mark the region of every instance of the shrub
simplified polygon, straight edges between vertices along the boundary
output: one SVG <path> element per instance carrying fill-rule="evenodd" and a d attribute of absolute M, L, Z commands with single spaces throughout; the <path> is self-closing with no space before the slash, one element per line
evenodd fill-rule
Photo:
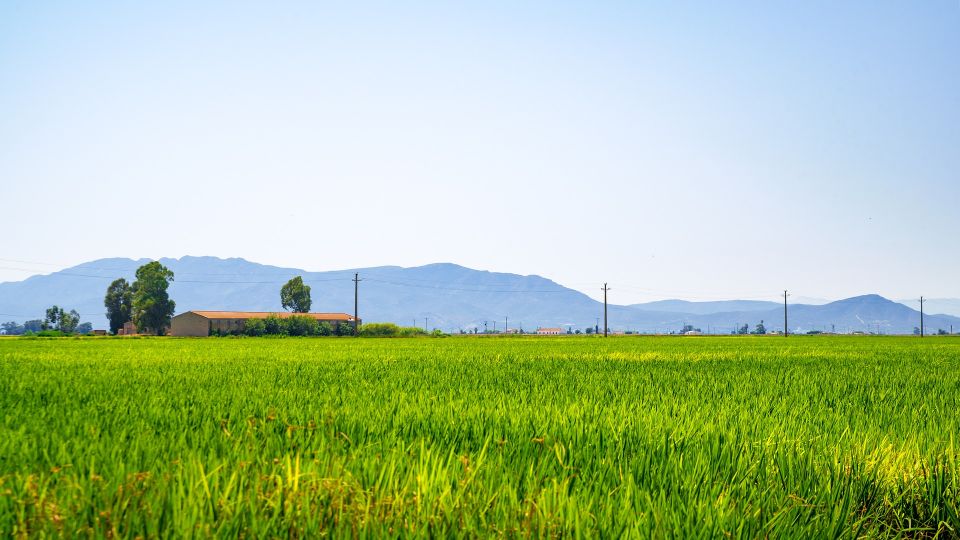
<path fill-rule="evenodd" d="M 399 335 L 402 337 L 407 337 L 427 335 L 424 329 L 414 326 L 416 327 L 401 327 L 399 330 Z"/>
<path fill-rule="evenodd" d="M 354 328 L 353 324 L 349 322 L 343 321 L 338 324 L 336 330 L 337 336 L 352 336 L 354 333 Z"/>
<path fill-rule="evenodd" d="M 317 334 L 321 336 L 329 336 L 334 334 L 334 329 L 329 322 L 323 321 L 318 324 L 318 330 Z"/>
<path fill-rule="evenodd" d="M 432 331 L 430 335 L 433 337 L 449 337 L 449 335 L 445 333 L 441 330 L 438 328 Z"/>
<path fill-rule="evenodd" d="M 71 334 L 68 334 L 58 330 L 47 329 L 31 334 L 37 337 L 64 337 Z"/>
<path fill-rule="evenodd" d="M 264 320 L 265 328 L 265 334 L 274 335 L 287 335 L 287 326 L 282 318 L 275 314 L 271 314 Z"/>
<path fill-rule="evenodd" d="M 365 337 L 394 337 L 400 335 L 400 328 L 398 325 L 391 323 L 368 323 L 361 326 L 359 334 Z"/>
<path fill-rule="evenodd" d="M 311 317 L 299 315 L 294 315 L 286 319 L 286 329 L 288 334 L 292 336 L 311 336 L 319 334 L 317 321 Z"/>
<path fill-rule="evenodd" d="M 255 337 L 264 335 L 266 332 L 266 322 L 262 319 L 249 319 L 245 321 L 244 332 L 247 336 L 251 336 Z"/>

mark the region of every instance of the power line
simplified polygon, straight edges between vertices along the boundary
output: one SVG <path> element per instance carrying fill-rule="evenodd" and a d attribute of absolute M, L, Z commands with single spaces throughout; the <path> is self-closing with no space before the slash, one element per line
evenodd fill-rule
<path fill-rule="evenodd" d="M 226 281 L 222 280 L 175 280 L 175 283 L 194 283 L 217 284 L 270 284 L 285 283 L 287 278 L 280 278 L 276 280 L 245 281 L 235 280 Z M 116 276 L 107 276 L 84 274 L 61 271 L 54 274 L 74 277 L 79 277 L 111 280 L 116 279 Z M 306 279 L 302 280 L 305 282 L 310 282 L 314 283 L 319 282 L 350 281 L 350 278 Z M 12 269 L 16 270 L 16 268 L 4 267 L 0 267 L 0 269 Z"/>
<path fill-rule="evenodd" d="M 300 273 L 298 274 L 311 273 L 295 269 L 279 269 L 278 271 L 262 272 L 238 272 L 234 273 L 224 272 L 201 272 L 177 271 L 177 275 L 223 276 L 250 276 L 261 275 L 265 276 L 278 275 L 287 275 L 291 273 Z M 89 270 L 112 271 L 120 271 L 135 272 L 140 266 L 132 267 L 123 266 L 113 267 L 106 267 L 90 266 L 86 264 L 82 264 L 66 268 L 63 271 L 55 270 L 50 273 L 59 274 L 69 270 Z M 22 263 L 38 265 L 63 267 L 64 265 L 49 263 L 43 263 L 17 260 L 13 259 L 0 259 L 0 261 L 7 262 Z M 28 272 L 43 272 L 44 270 L 30 268 L 12 267 L 3 267 L 3 269 L 14 270 Z"/>
<path fill-rule="evenodd" d="M 568 289 L 555 289 L 551 290 L 535 289 L 494 289 L 472 288 L 444 287 L 433 285 L 424 285 L 371 278 L 365 278 L 364 280 L 392 285 L 442 290 L 469 292 L 507 293 L 559 293 L 571 291 Z M 175 280 L 174 283 L 217 284 L 276 284 L 285 283 L 288 278 L 284 277 L 274 280 Z M 62 271 L 58 271 L 56 275 L 97 279 L 114 280 L 116 276 L 108 276 L 84 274 Z M 303 281 L 310 283 L 344 281 L 353 281 L 348 277 L 340 278 L 304 278 Z M 0 267 L 0 269 L 34 271 L 26 269 L 7 267 Z M 220 274 L 224 275 L 245 275 L 243 274 Z"/>
<path fill-rule="evenodd" d="M 558 293 L 571 291 L 569 289 L 557 289 L 553 290 L 533 289 L 483 289 L 473 288 L 445 287 L 433 285 L 424 285 L 372 278 L 368 277 L 366 280 L 368 281 L 392 285 L 440 290 L 470 292 L 503 293 Z"/>

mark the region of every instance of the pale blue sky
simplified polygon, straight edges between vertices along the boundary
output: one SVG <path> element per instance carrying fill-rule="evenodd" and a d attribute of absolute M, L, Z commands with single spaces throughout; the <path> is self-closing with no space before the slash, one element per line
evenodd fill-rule
<path fill-rule="evenodd" d="M 7 1 L 0 9 L 0 258 L 46 264 L 0 263 L 0 282 L 105 256 L 153 257 L 191 255 L 239 256 L 260 262 L 319 270 L 387 264 L 410 265 L 447 261 L 483 269 L 540 274 L 597 296 L 601 282 L 609 281 L 619 304 L 659 298 L 769 297 L 787 287 L 800 296 L 836 298 L 875 291 L 893 298 L 960 295 L 960 2 L 873 2 L 597 3 L 285 3 L 100 3 Z"/>

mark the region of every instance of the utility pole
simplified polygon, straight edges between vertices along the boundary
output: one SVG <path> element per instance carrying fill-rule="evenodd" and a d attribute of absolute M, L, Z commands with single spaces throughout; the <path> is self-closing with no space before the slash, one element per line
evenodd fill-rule
<path fill-rule="evenodd" d="M 358 305 L 358 284 L 361 280 L 356 272 L 353 281 L 355 285 L 355 291 L 354 314 L 354 335 L 357 335 L 359 330 Z"/>
<path fill-rule="evenodd" d="M 595 334 L 599 335 L 599 317 L 596 317 L 595 332 Z"/>
<path fill-rule="evenodd" d="M 505 316 L 505 322 L 504 333 L 508 333 L 508 318 L 509 317 Z"/>
<path fill-rule="evenodd" d="M 604 321 L 605 325 L 604 330 L 604 336 L 606 339 L 608 332 L 608 321 L 607 298 L 607 292 L 611 289 L 607 285 L 607 283 L 604 283 L 603 291 L 604 293 Z"/>
<path fill-rule="evenodd" d="M 788 326 L 788 322 L 787 301 L 788 293 L 785 289 L 784 294 L 784 335 L 786 338 L 789 334 Z"/>
<path fill-rule="evenodd" d="M 487 334 L 488 332 L 488 322 L 486 321 L 484 321 L 484 334 Z"/>
<path fill-rule="evenodd" d="M 920 300 L 920 338 L 924 337 L 924 316 L 923 307 L 924 299 L 921 295 Z"/>
<path fill-rule="evenodd" d="M 428 322 L 429 318 L 427 317 L 425 317 L 425 331 L 429 332 L 428 326 Z"/>

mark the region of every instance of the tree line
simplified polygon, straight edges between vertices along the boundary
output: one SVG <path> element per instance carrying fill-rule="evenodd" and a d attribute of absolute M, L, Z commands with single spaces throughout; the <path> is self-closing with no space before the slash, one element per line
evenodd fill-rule
<path fill-rule="evenodd" d="M 352 323 L 344 321 L 334 326 L 325 321 L 320 321 L 304 315 L 292 315 L 288 317 L 280 317 L 274 313 L 263 319 L 250 319 L 246 320 L 243 328 L 232 331 L 211 330 L 211 335 L 220 337 L 229 336 L 247 336 L 251 337 L 272 336 L 349 336 L 358 335 L 364 337 L 401 337 L 424 336 L 428 335 L 439 336 L 444 334 L 436 329 L 432 334 L 428 334 L 424 329 L 417 327 L 401 327 L 392 323 L 371 323 L 365 324 L 356 332 Z"/>
<path fill-rule="evenodd" d="M 104 300 L 110 333 L 115 334 L 128 322 L 133 322 L 139 331 L 162 335 L 169 326 L 176 305 L 167 292 L 169 284 L 174 278 L 174 273 L 155 260 L 136 269 L 135 280 L 132 284 L 121 278 L 114 281 L 108 286 Z M 0 328 L 8 335 L 36 334 L 43 336 L 86 334 L 93 332 L 93 323 L 80 322 L 80 313 L 55 305 L 47 309 L 43 319 L 29 320 L 21 324 L 12 321 L 1 324 Z"/>
<path fill-rule="evenodd" d="M 91 322 L 80 322 L 80 314 L 73 310 L 68 311 L 56 305 L 47 309 L 44 319 L 29 320 L 21 324 L 11 321 L 0 324 L 0 328 L 7 335 L 35 335 L 52 336 L 92 333 L 93 327 Z"/>
<path fill-rule="evenodd" d="M 138 267 L 133 284 L 122 278 L 112 281 L 107 288 L 104 299 L 110 334 L 116 334 L 128 323 L 132 322 L 138 333 L 163 335 L 170 326 L 176 305 L 168 293 L 169 284 L 174 281 L 174 272 L 156 260 Z M 282 336 L 341 336 L 358 335 L 372 337 L 401 337 L 423 335 L 444 336 L 443 332 L 436 330 L 430 334 L 418 327 L 403 327 L 390 323 L 371 323 L 359 328 L 352 322 L 345 321 L 335 325 L 300 314 L 309 313 L 312 303 L 311 288 L 298 275 L 281 286 L 280 295 L 282 308 L 295 314 L 288 317 L 271 315 L 264 319 L 246 319 L 243 329 L 231 332 L 212 331 L 211 335 Z M 27 321 L 21 325 L 15 322 L 3 323 L 0 327 L 9 335 L 28 333 L 54 335 L 86 334 L 92 332 L 92 323 L 80 323 L 80 313 L 54 305 L 46 311 L 45 318 Z"/>

